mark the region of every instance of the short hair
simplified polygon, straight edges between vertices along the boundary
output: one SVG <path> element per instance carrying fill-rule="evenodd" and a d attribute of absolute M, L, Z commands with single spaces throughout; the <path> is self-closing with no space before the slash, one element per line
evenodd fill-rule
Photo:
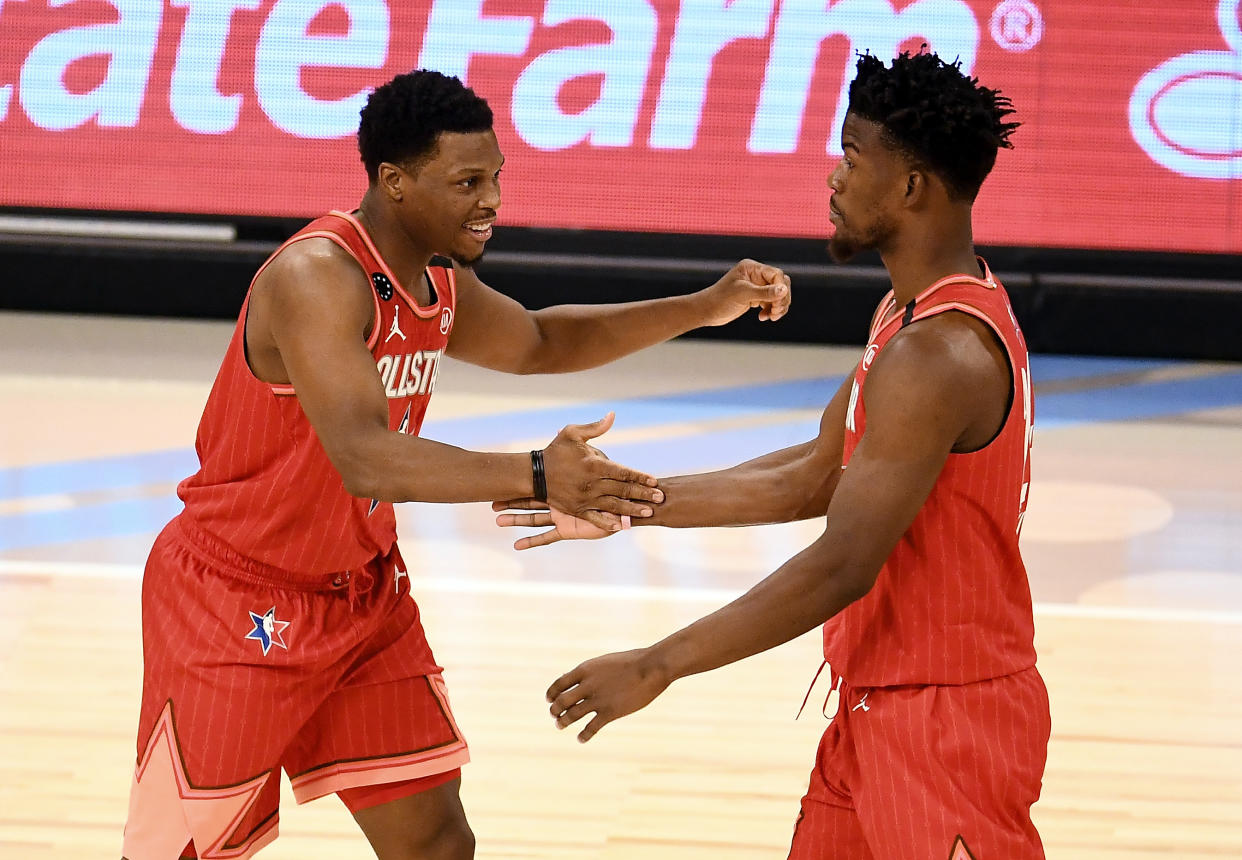
<path fill-rule="evenodd" d="M 377 179 L 379 165 L 384 162 L 399 164 L 416 163 L 432 155 L 442 132 L 469 133 L 490 130 L 493 124 L 493 114 L 486 101 L 456 78 L 423 68 L 396 77 L 373 91 L 361 111 L 358 138 L 359 152 L 371 183 Z"/>
<path fill-rule="evenodd" d="M 1021 124 L 1004 120 L 1014 112 L 1010 99 L 962 72 L 960 60 L 947 64 L 933 53 L 922 50 L 916 54 L 902 52 L 889 67 L 871 53 L 859 54 L 856 77 L 849 86 L 849 111 L 881 126 L 892 144 L 939 176 L 954 197 L 973 200 L 994 165 L 998 148 L 1013 148 L 1008 136 Z"/>

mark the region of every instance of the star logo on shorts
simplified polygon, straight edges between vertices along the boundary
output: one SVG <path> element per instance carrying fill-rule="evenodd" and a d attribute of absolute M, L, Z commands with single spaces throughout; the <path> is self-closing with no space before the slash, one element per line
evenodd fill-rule
<path fill-rule="evenodd" d="M 277 620 L 275 616 L 276 611 L 274 606 L 262 615 L 249 611 L 250 621 L 254 624 L 254 628 L 243 638 L 257 640 L 262 646 L 263 654 L 267 655 L 272 646 L 276 645 L 283 649 L 288 650 L 281 634 L 292 622 Z"/>

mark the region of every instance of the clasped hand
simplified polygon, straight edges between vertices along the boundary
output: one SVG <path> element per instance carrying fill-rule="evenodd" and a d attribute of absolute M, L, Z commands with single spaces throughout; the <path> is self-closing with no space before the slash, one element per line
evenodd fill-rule
<path fill-rule="evenodd" d="M 548 498 L 546 503 L 530 498 L 493 502 L 493 509 L 497 511 L 512 509 L 536 511 L 530 514 L 503 514 L 496 519 L 500 526 L 553 526 L 550 531 L 518 540 L 514 548 L 525 549 L 567 539 L 598 539 L 621 529 L 621 516 L 640 518 L 652 515 L 651 505 L 663 501 L 663 495 L 654 477 L 611 461 L 588 441 L 603 435 L 613 424 L 616 415 L 611 412 L 593 424 L 566 426 L 544 450 L 544 459 Z"/>

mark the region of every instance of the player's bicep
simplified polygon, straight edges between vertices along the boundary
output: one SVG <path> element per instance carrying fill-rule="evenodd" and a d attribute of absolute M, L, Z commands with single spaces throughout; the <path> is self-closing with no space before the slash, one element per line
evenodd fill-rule
<path fill-rule="evenodd" d="M 387 401 L 364 333 L 372 323 L 373 305 L 364 272 L 350 262 L 320 255 L 293 259 L 274 270 L 265 288 L 270 289 L 270 328 L 277 349 L 302 408 L 331 459 L 344 476 L 360 434 L 388 427 Z"/>
<path fill-rule="evenodd" d="M 542 333 L 532 313 L 515 300 L 484 284 L 471 269 L 455 265 L 457 292 L 457 306 L 454 325 L 447 349 L 448 354 L 457 359 L 494 370 L 513 373 L 522 373 L 542 341 Z"/>
<path fill-rule="evenodd" d="M 954 377 L 952 358 L 937 344 L 910 342 L 883 354 L 869 373 L 863 397 L 866 417 L 865 431 L 844 470 L 827 512 L 826 535 L 829 544 L 840 549 L 839 567 L 865 591 L 929 495 L 969 417 L 968 403 L 962 394 L 961 380 Z"/>

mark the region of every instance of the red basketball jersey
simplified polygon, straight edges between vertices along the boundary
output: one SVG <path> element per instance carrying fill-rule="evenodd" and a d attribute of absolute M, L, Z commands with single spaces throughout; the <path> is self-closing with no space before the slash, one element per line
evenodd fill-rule
<path fill-rule="evenodd" d="M 180 484 L 177 492 L 185 504 L 185 516 L 244 555 L 280 569 L 310 574 L 354 569 L 389 552 L 396 539 L 393 504 L 351 496 L 324 451 L 291 386 L 270 385 L 255 378 L 247 362 L 244 343 L 248 296 L 205 408 L 195 443 L 202 468 Z M 310 238 L 329 238 L 356 259 L 372 283 L 376 322 L 367 342 L 388 399 L 391 430 L 415 435 L 419 432 L 454 320 L 455 284 L 451 267 L 433 265 L 425 271 L 432 288 L 430 306 L 421 306 L 403 289 L 359 221 L 349 213 L 333 212 L 314 221 L 289 239 L 260 269 L 291 244 Z"/>
<path fill-rule="evenodd" d="M 1031 595 L 1018 541 L 1028 493 L 1033 406 L 1027 349 L 1004 289 L 982 262 L 985 280 L 959 275 L 939 280 L 903 309 L 897 308 L 891 292 L 881 303 L 872 324 L 868 345 L 856 371 L 847 413 L 843 454 L 845 468 L 865 431 L 865 385 L 869 368 L 890 339 L 904 326 L 939 313 L 958 311 L 977 317 L 990 326 L 1005 347 L 1013 375 L 1012 404 L 999 434 L 979 452 L 950 455 L 927 500 L 884 564 L 870 593 L 825 623 L 823 653 L 835 672 L 857 687 L 914 684 L 964 684 L 1012 673 L 1035 665 Z"/>

